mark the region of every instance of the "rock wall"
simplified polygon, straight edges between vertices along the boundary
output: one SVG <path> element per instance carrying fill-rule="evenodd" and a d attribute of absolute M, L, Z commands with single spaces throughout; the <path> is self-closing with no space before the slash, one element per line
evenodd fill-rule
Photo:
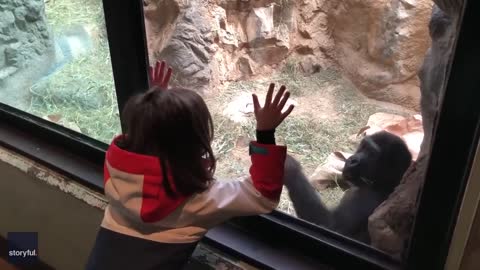
<path fill-rule="evenodd" d="M 213 26 L 217 48 L 215 57 L 216 63 L 214 73 L 219 81 L 225 81 L 243 79 L 259 75 L 269 75 L 274 68 L 285 59 L 291 50 L 292 40 L 291 36 L 294 30 L 295 24 L 293 20 L 293 2 L 287 1 L 266 1 L 217 1 L 212 10 L 216 19 Z"/>
<path fill-rule="evenodd" d="M 33 83 L 46 74 L 53 63 L 55 58 L 55 50 L 52 35 L 47 26 L 45 18 L 44 0 L 12 0 L 10 1 L 0 0 L 0 102 L 24 110 L 29 108 L 30 94 L 29 90 Z"/>
<path fill-rule="evenodd" d="M 27 64 L 31 63 L 31 60 L 36 60 L 42 58 L 47 54 L 52 52 L 52 39 L 45 22 L 44 0 L 14 0 L 10 1 L 0 1 L 0 84 L 2 84 L 6 78 L 25 68 Z"/>
<path fill-rule="evenodd" d="M 429 26 L 432 44 L 426 56 L 419 75 L 421 82 L 421 110 L 425 134 L 418 160 L 406 172 L 401 183 L 390 197 L 376 209 L 369 219 L 369 229 L 372 245 L 397 257 L 401 257 L 408 243 L 416 211 L 417 198 L 420 193 L 427 167 L 436 117 L 440 110 L 439 105 L 444 92 L 445 75 L 453 49 L 455 35 L 462 4 L 462 0 L 435 0 L 438 6 L 443 8 L 434 7 Z"/>
<path fill-rule="evenodd" d="M 337 1 L 313 0 L 207 0 L 150 0 L 145 2 L 146 27 L 151 61 L 161 58 L 169 60 L 177 71 L 179 83 L 184 86 L 204 89 L 217 86 L 227 81 L 268 76 L 291 58 L 306 75 L 312 74 L 332 65 L 336 66 L 369 97 L 402 105 L 417 110 L 420 96 L 418 79 L 416 75 L 430 42 L 427 27 L 432 5 L 431 0 L 343 0 Z"/>
<path fill-rule="evenodd" d="M 274 1 L 236 1 L 214 0 L 208 1 L 194 0 L 190 1 L 172 0 L 156 0 L 154 1 L 145 1 L 145 11 L 147 38 L 150 58 L 152 62 L 158 59 L 166 59 L 175 70 L 177 75 L 176 80 L 179 85 L 203 90 L 210 86 L 218 85 L 224 82 L 271 72 L 271 68 L 285 59 L 290 50 L 290 34 L 294 25 L 293 21 L 293 2 L 283 1 L 281 6 Z M 165 10 L 169 12 L 168 16 L 164 18 Z"/>
<path fill-rule="evenodd" d="M 427 26 L 431 11 L 432 1 L 428 0 L 340 0 L 333 3 L 328 12 L 329 20 L 336 49 L 333 57 L 359 89 L 369 97 L 402 105 L 414 109 L 418 109 L 420 94 L 417 74 L 430 43 Z"/>
<path fill-rule="evenodd" d="M 213 50 L 212 46 L 213 42 L 211 27 L 208 20 L 204 19 L 207 13 L 206 6 L 202 1 L 174 0 L 157 0 L 155 1 L 144 1 L 145 5 L 145 16 L 150 59 L 152 62 L 158 59 L 165 59 L 175 70 L 175 80 L 178 85 L 186 87 L 190 87 L 201 91 L 210 84 L 211 76 L 210 63 L 212 59 Z"/>

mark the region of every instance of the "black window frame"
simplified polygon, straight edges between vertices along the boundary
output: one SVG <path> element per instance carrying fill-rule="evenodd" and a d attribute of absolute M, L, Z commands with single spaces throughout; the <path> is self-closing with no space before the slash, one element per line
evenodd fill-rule
<path fill-rule="evenodd" d="M 479 16 L 475 16 L 476 11 L 480 11 L 479 2 L 470 0 L 465 2 L 464 14 L 457 40 L 453 61 L 448 76 L 448 81 L 432 144 L 432 150 L 410 244 L 407 260 L 400 263 L 387 255 L 364 244 L 354 241 L 327 229 L 318 227 L 278 211 L 265 215 L 237 218 L 226 223 L 224 229 L 208 233 L 204 241 L 230 251 L 257 265 L 269 268 L 257 255 L 233 248 L 227 239 L 232 232 L 264 239 L 268 245 L 281 249 L 292 249 L 312 258 L 318 258 L 337 269 L 363 266 L 367 269 L 440 269 L 445 263 L 459 208 L 479 138 L 480 106 L 474 104 L 476 100 L 480 101 L 480 91 L 474 91 L 480 86 L 479 77 L 475 73 L 476 64 L 480 62 L 480 52 L 474 48 L 480 48 L 480 41 L 476 36 L 475 26 L 479 23 Z M 137 91 L 144 91 L 148 86 L 148 61 L 142 1 L 125 1 L 103 0 L 112 65 L 120 114 L 127 98 Z M 94 177 L 84 177 L 64 169 L 65 173 L 75 176 L 74 179 L 99 191 L 103 191 L 103 182 L 100 176 L 107 144 L 98 141 L 63 127 L 53 125 L 49 122 L 4 104 L 0 103 L 0 145 L 9 147 L 48 165 L 59 169 L 61 165 L 46 162 L 47 156 L 37 154 L 41 149 L 35 149 L 35 144 L 21 148 L 13 143 L 14 137 L 2 136 L 2 130 L 8 128 L 17 128 L 20 132 L 48 142 L 62 149 L 74 156 L 84 157 L 99 170 Z"/>

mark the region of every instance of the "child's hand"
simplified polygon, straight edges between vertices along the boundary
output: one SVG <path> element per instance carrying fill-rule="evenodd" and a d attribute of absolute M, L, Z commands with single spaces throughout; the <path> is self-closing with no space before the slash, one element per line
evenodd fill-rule
<path fill-rule="evenodd" d="M 288 91 L 286 93 L 286 87 L 282 85 L 275 97 L 272 103 L 272 97 L 274 90 L 275 84 L 271 83 L 265 99 L 265 104 L 263 108 L 261 108 L 256 94 L 252 94 L 254 108 L 254 112 L 257 122 L 257 130 L 270 130 L 274 129 L 291 113 L 294 108 L 291 104 L 286 111 L 282 113 L 282 111 L 290 95 Z"/>
<path fill-rule="evenodd" d="M 161 61 L 161 62 L 157 61 L 155 66 L 154 68 L 150 67 L 149 66 L 150 83 L 150 87 L 157 86 L 161 88 L 162 90 L 166 90 L 168 89 L 168 85 L 172 74 L 172 70 L 169 66 L 165 75 L 165 69 L 166 65 L 165 61 Z"/>

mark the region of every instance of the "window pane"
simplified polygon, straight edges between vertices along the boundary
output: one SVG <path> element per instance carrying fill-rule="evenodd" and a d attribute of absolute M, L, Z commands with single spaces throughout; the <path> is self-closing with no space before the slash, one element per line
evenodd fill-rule
<path fill-rule="evenodd" d="M 291 93 L 291 103 L 296 105 L 295 110 L 276 131 L 277 142 L 288 146 L 289 154 L 296 158 L 302 166 L 310 188 L 316 189 L 314 195 L 297 194 L 300 199 L 310 204 L 303 208 L 304 216 L 308 221 L 341 232 L 350 237 L 368 243 L 397 257 L 407 241 L 412 224 L 417 195 L 427 163 L 433 123 L 443 91 L 443 80 L 456 31 L 455 22 L 460 13 L 460 1 L 438 0 L 439 8 L 430 1 L 354 1 L 329 1 L 197 1 L 191 1 L 186 4 L 175 1 L 144 1 L 146 30 L 150 60 L 165 59 L 174 69 L 174 85 L 194 89 L 203 94 L 214 120 L 216 137 L 213 144 L 218 160 L 217 179 L 247 176 L 249 167 L 248 142 L 255 139 L 255 126 L 251 93 L 255 92 L 263 99 L 269 83 L 285 84 Z M 383 134 L 379 139 L 365 140 L 363 152 L 368 158 L 356 156 L 351 158 L 365 137 L 385 130 L 400 142 L 398 148 L 389 138 L 387 146 L 381 142 L 388 136 Z M 298 215 L 285 188 L 278 210 L 291 215 Z M 348 176 L 342 174 L 347 161 L 351 170 Z M 405 173 L 408 183 L 398 184 Z M 336 212 L 331 219 L 327 219 L 327 211 Z M 315 202 L 317 193 L 322 203 Z M 425 138 L 425 147 L 420 148 Z M 352 202 L 347 205 L 342 200 Z"/>
<path fill-rule="evenodd" d="M 109 142 L 115 134 L 120 133 L 120 126 L 106 31 L 101 0 L 12 0 L 0 2 L 0 102 L 4 103 L 84 134 L 104 142 Z"/>

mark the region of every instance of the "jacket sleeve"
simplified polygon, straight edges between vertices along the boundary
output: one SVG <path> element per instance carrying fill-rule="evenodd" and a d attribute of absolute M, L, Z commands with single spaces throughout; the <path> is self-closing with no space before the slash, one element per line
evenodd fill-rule
<path fill-rule="evenodd" d="M 265 197 L 273 201 L 279 201 L 282 190 L 283 184 L 284 165 L 286 157 L 286 146 L 279 146 L 271 144 L 262 144 L 255 142 L 251 142 L 249 148 L 249 152 L 252 164 L 250 168 L 250 174 L 254 187 Z"/>
<path fill-rule="evenodd" d="M 252 142 L 250 146 L 250 152 L 252 163 L 250 170 L 250 176 L 240 180 L 217 180 L 209 189 L 202 193 L 197 195 L 189 201 L 184 209 L 188 214 L 196 217 L 196 223 L 201 223 L 208 227 L 212 227 L 233 217 L 238 216 L 245 216 L 269 213 L 277 207 L 282 190 L 283 184 L 284 163 L 286 155 L 286 146 L 266 145 Z"/>

